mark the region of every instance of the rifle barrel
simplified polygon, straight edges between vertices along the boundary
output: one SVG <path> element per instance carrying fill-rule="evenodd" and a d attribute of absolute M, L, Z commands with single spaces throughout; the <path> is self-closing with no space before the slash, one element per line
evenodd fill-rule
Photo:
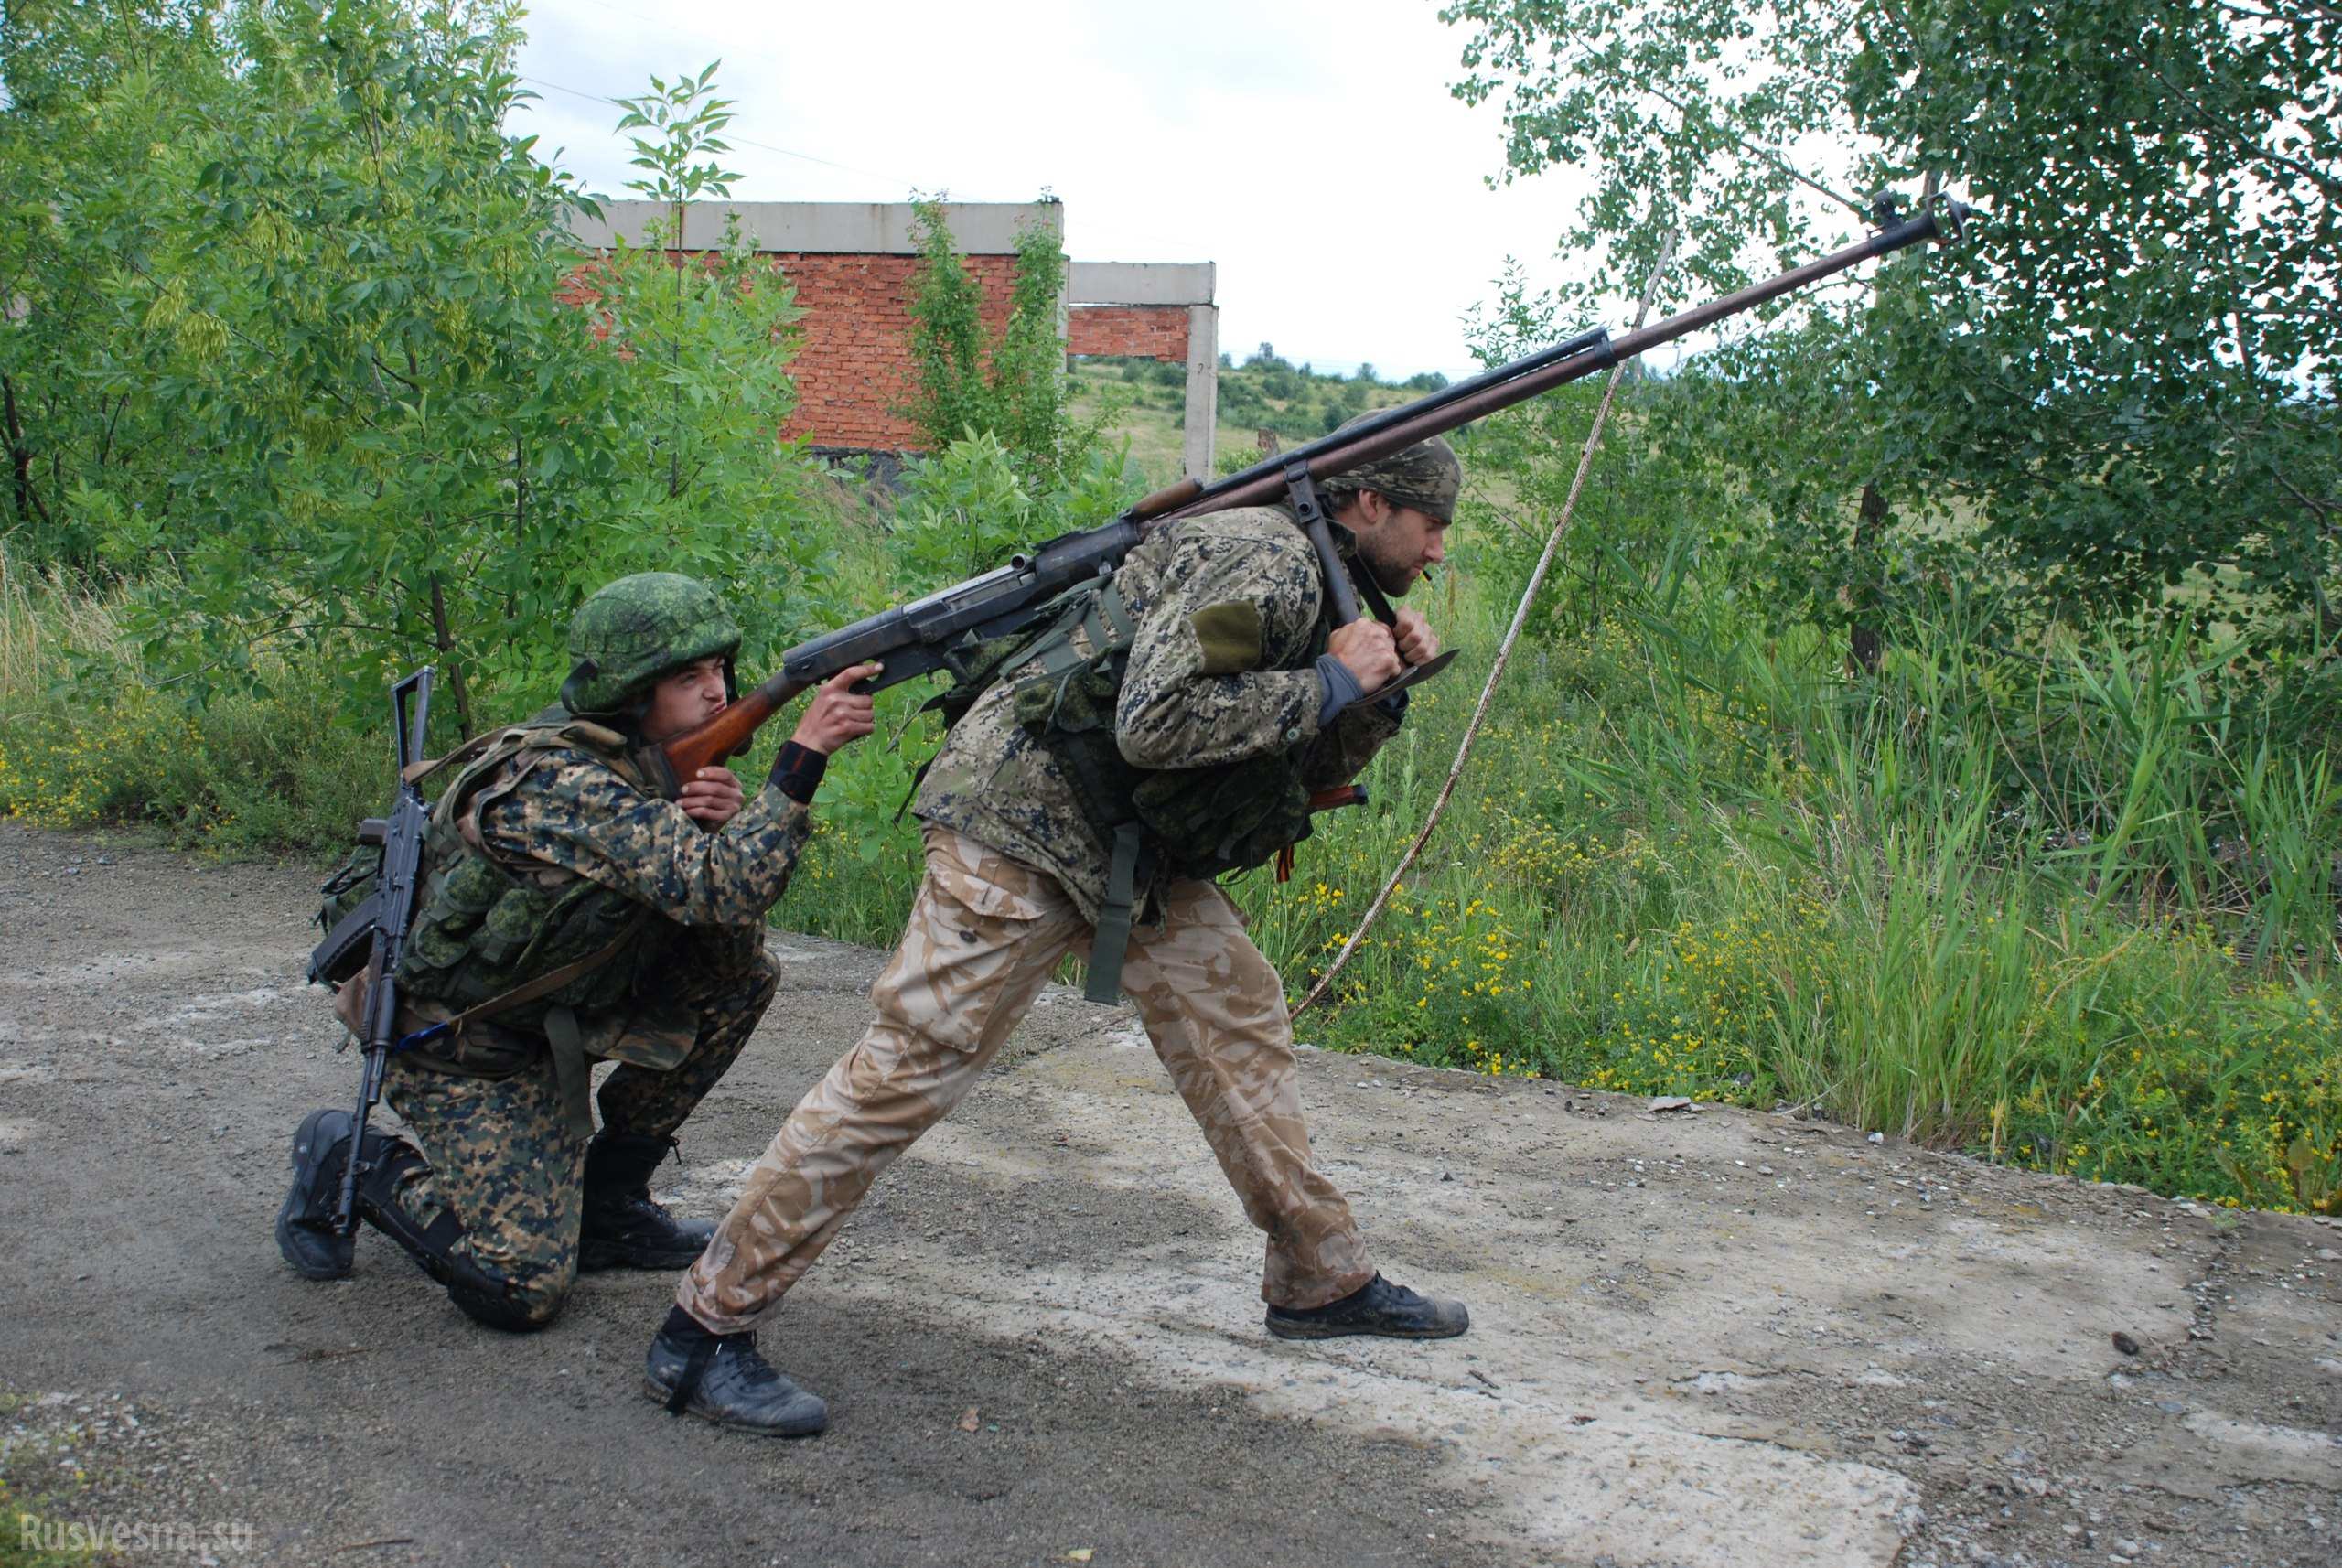
<path fill-rule="evenodd" d="M 1589 333 L 1387 413 L 1387 416 L 1331 435 L 1209 487 L 1189 501 L 1162 515 L 1165 521 L 1283 499 L 1287 492 L 1284 466 L 1306 458 L 1312 478 L 1321 479 L 1354 468 L 1622 361 L 1869 260 L 1944 234 L 1940 210 L 1933 209 L 1887 227 L 1855 244 L 1613 340 L 1604 332 Z"/>

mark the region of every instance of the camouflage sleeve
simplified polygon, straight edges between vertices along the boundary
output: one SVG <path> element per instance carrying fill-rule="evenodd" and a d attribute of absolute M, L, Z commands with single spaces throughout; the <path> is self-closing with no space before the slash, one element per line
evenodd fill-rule
<path fill-rule="evenodd" d="M 1177 540 L 1162 576 L 1166 588 L 1141 615 L 1117 708 L 1117 738 L 1123 757 L 1136 767 L 1159 769 L 1221 765 L 1307 740 L 1316 736 L 1323 685 L 1305 656 L 1319 613 L 1320 586 L 1314 556 L 1300 534 L 1235 536 L 1198 529 Z"/>
<path fill-rule="evenodd" d="M 760 926 L 765 912 L 782 894 L 811 832 L 810 810 L 769 785 L 718 832 L 706 832 L 675 803 L 642 793 L 607 766 L 581 753 L 559 750 L 547 755 L 512 792 L 482 810 L 480 826 L 486 845 L 500 857 L 530 859 L 590 878 L 687 927 Z"/>
<path fill-rule="evenodd" d="M 1350 782 L 1401 727 L 1402 718 L 1385 713 L 1377 703 L 1366 699 L 1346 709 L 1305 751 L 1300 765 L 1304 784 L 1314 791 Z"/>

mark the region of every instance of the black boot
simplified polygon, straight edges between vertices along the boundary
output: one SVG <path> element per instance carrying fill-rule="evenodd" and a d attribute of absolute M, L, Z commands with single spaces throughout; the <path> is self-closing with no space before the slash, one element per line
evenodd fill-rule
<path fill-rule="evenodd" d="M 1390 1283 L 1378 1273 L 1364 1286 L 1339 1300 L 1314 1309 L 1267 1308 L 1266 1327 L 1271 1336 L 1289 1339 L 1313 1339 L 1360 1335 L 1406 1338 L 1442 1338 L 1462 1335 L 1468 1328 L 1468 1313 L 1461 1302 L 1421 1295 L 1409 1288 Z"/>
<path fill-rule="evenodd" d="M 604 1129 L 588 1146 L 585 1164 L 579 1261 L 581 1273 L 620 1267 L 681 1269 L 694 1262 L 715 1233 L 712 1221 L 679 1219 L 650 1197 L 649 1176 L 674 1146 L 671 1139 L 616 1133 Z"/>
<path fill-rule="evenodd" d="M 352 1120 L 350 1113 L 336 1108 L 312 1112 L 297 1129 L 291 1159 L 294 1178 L 275 1220 L 275 1237 L 282 1254 L 297 1273 L 311 1280 L 337 1280 L 351 1273 L 354 1238 L 338 1233 L 332 1224 L 349 1151 Z M 393 1148 L 412 1149 L 393 1135 L 369 1128 L 364 1143 L 369 1165 L 381 1164 Z"/>
<path fill-rule="evenodd" d="M 822 1432 L 828 1420 L 825 1402 L 774 1369 L 758 1354 L 752 1333 L 714 1336 L 678 1308 L 672 1308 L 647 1354 L 645 1392 L 674 1413 L 689 1412 L 723 1426 L 770 1436 L 806 1436 Z"/>

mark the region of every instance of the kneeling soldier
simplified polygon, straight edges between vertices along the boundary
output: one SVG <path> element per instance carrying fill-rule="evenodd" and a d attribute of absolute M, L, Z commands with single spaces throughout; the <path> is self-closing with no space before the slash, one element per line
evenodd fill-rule
<path fill-rule="evenodd" d="M 422 1146 L 370 1130 L 359 1213 L 417 1260 L 467 1315 L 499 1329 L 534 1330 L 556 1316 L 580 1269 L 680 1267 L 695 1258 L 714 1231 L 708 1222 L 679 1219 L 650 1197 L 648 1181 L 692 1111 L 731 1065 L 777 991 L 779 969 L 764 949 L 764 913 L 782 894 L 811 830 L 810 805 L 830 752 L 873 728 L 871 699 L 847 690 L 868 668 L 842 674 L 815 695 L 754 802 L 727 768 L 705 768 L 670 801 L 650 789 L 628 754 L 700 725 L 731 701 L 740 631 L 711 590 L 683 575 L 653 572 L 614 581 L 583 605 L 569 634 L 574 667 L 555 708 L 473 743 L 446 761 L 462 768 L 432 810 L 425 885 L 398 974 L 402 1036 L 442 1031 L 391 1057 L 383 1091 Z M 305 1277 L 333 1278 L 348 1271 L 348 1248 L 328 1229 L 351 1133 L 348 1112 L 314 1112 L 295 1135 L 293 1183 L 275 1226 L 282 1254 Z M 602 1127 L 594 1132 L 587 1075 L 602 1058 L 620 1062 L 598 1091 Z"/>

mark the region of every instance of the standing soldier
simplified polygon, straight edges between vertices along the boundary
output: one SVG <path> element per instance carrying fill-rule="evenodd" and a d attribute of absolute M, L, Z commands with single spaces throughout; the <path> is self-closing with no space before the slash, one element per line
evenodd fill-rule
<path fill-rule="evenodd" d="M 972 1088 L 1065 953 L 1087 945 L 1094 995 L 1126 988 L 1162 1060 L 1265 1241 L 1266 1329 L 1287 1339 L 1363 1334 L 1429 1339 L 1465 1332 L 1466 1308 L 1388 1283 L 1375 1269 L 1341 1191 L 1312 1164 L 1281 981 L 1211 876 L 1264 860 L 1307 832 L 1307 794 L 1350 779 L 1399 727 L 1406 697 L 1366 698 L 1439 649 L 1419 612 L 1330 628 L 1317 556 L 1287 511 L 1263 507 L 1182 520 L 1136 546 L 1107 585 L 1034 635 L 960 718 L 918 794 L 927 869 L 900 945 L 871 992 L 877 1016 L 864 1037 L 800 1103 L 752 1170 L 742 1196 L 684 1279 L 648 1355 L 648 1391 L 671 1409 L 767 1434 L 807 1435 L 826 1424 L 826 1406 L 763 1361 L 751 1331 L 814 1262 L 878 1175 Z M 1400 596 L 1440 559 L 1462 474 L 1451 449 L 1436 437 L 1326 483 L 1325 499 L 1363 586 Z"/>
<path fill-rule="evenodd" d="M 847 691 L 868 667 L 833 679 L 813 699 L 753 803 L 728 768 L 704 768 L 671 801 L 651 789 L 632 754 L 704 723 L 731 701 L 740 631 L 712 591 L 685 575 L 652 572 L 612 582 L 581 607 L 569 635 L 574 665 L 555 708 L 475 742 L 446 760 L 462 768 L 434 807 L 427 843 L 429 874 L 397 977 L 402 1036 L 425 1036 L 391 1057 L 383 1091 L 422 1145 L 369 1130 L 359 1211 L 400 1245 L 477 1321 L 508 1330 L 539 1329 L 555 1317 L 580 1269 L 682 1267 L 700 1252 L 714 1227 L 676 1218 L 650 1197 L 649 1179 L 693 1109 L 729 1068 L 777 991 L 779 968 L 764 950 L 764 913 L 782 894 L 811 830 L 810 806 L 830 752 L 873 728 L 871 699 Z M 314 1112 L 295 1134 L 291 1189 L 275 1223 L 281 1252 L 298 1273 L 325 1280 L 349 1273 L 349 1243 L 329 1227 L 352 1130 L 346 1111 Z M 596 1134 L 586 1092 L 593 1062 L 619 1061 L 598 1091 L 602 1127 Z"/>

